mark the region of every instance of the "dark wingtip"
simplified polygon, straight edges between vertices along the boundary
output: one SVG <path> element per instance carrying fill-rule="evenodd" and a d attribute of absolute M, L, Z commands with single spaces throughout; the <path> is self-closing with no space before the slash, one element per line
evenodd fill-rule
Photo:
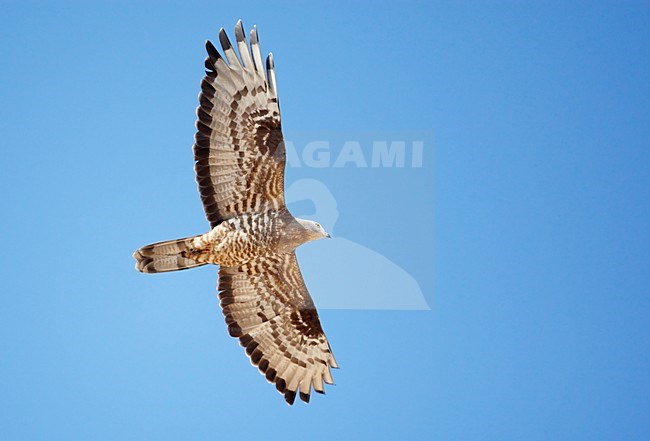
<path fill-rule="evenodd" d="M 235 36 L 237 41 L 240 42 L 246 42 L 246 37 L 243 25 L 241 18 L 237 23 L 235 27 Z"/>
<path fill-rule="evenodd" d="M 310 399 L 310 395 L 307 393 L 300 392 L 300 398 L 303 402 L 308 403 L 309 403 Z"/>
<path fill-rule="evenodd" d="M 250 32 L 251 44 L 259 44 L 259 36 L 257 31 L 257 27 L 254 25 Z"/>
<path fill-rule="evenodd" d="M 245 347 L 247 347 L 253 340 L 253 339 L 249 334 L 245 334 L 240 337 L 239 338 L 240 344 Z"/>
<path fill-rule="evenodd" d="M 226 32 L 222 27 L 219 32 L 219 40 L 222 47 L 225 50 L 232 47 L 232 46 Z"/>
<path fill-rule="evenodd" d="M 296 392 L 295 391 L 287 390 L 284 394 L 285 399 L 286 401 L 289 405 L 293 405 L 295 400 L 296 394 Z"/>
<path fill-rule="evenodd" d="M 262 353 L 259 349 L 255 349 L 252 353 L 250 357 L 251 357 L 251 360 L 255 366 L 257 366 L 262 358 L 263 354 Z"/>
<path fill-rule="evenodd" d="M 314 389 L 314 391 L 320 394 L 325 395 L 326 393 L 324 389 L 322 390 L 320 390 Z"/>
<path fill-rule="evenodd" d="M 235 323 L 234 323 L 230 325 L 229 324 L 228 329 L 229 335 L 232 337 L 240 337 L 242 334 L 242 329 Z"/>
<path fill-rule="evenodd" d="M 251 343 L 246 346 L 246 352 L 250 357 L 259 345 L 259 343 L 252 341 Z"/>
<path fill-rule="evenodd" d="M 280 378 L 278 378 L 276 382 L 276 388 L 280 393 L 284 393 L 286 387 L 286 383 L 284 379 Z"/>
<path fill-rule="evenodd" d="M 206 40 L 206 44 L 205 44 L 207 52 L 210 57 L 210 59 L 212 59 L 215 61 L 221 58 L 221 56 L 216 48 L 212 43 L 210 40 Z"/>

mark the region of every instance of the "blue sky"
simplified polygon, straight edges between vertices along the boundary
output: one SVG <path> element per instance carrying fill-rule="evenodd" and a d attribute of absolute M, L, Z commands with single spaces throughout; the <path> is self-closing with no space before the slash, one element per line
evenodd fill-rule
<path fill-rule="evenodd" d="M 650 437 L 650 276 L 650 87 L 650 5 L 646 2 L 507 2 L 335 3 L 115 2 L 4 2 L 0 10 L 0 110 L 3 255 L 0 312 L 0 424 L 4 439 L 208 439 L 247 438 L 504 440 L 646 439 Z M 294 139 L 331 139 L 335 157 L 343 139 L 356 140 L 369 159 L 372 140 L 425 140 L 422 167 L 289 167 L 286 184 L 310 178 L 324 185 L 336 201 L 335 241 L 308 244 L 298 253 L 316 305 L 336 299 L 401 293 L 390 281 L 413 279 L 430 310 L 349 308 L 321 310 L 321 317 L 341 369 L 334 372 L 336 385 L 307 405 L 288 406 L 247 361 L 236 341 L 228 336 L 215 293 L 216 267 L 148 277 L 133 270 L 132 251 L 146 243 L 201 233 L 207 228 L 194 181 L 191 149 L 205 38 L 216 39 L 220 26 L 230 32 L 239 17 L 247 27 L 258 24 L 263 51 L 274 51 L 285 134 Z M 331 218 L 332 212 L 307 199 L 293 205 L 295 210 Z M 336 264 L 359 270 L 334 271 Z"/>

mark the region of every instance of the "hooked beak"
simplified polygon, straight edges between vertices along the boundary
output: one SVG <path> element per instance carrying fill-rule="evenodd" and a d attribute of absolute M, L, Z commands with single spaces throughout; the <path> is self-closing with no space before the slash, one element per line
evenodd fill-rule
<path fill-rule="evenodd" d="M 328 232 L 325 237 L 327 238 L 331 238 L 331 236 Z"/>

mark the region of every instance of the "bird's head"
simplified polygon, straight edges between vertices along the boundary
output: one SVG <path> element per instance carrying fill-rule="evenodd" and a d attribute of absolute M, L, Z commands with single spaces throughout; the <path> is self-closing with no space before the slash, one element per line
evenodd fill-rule
<path fill-rule="evenodd" d="M 297 219 L 297 220 L 306 232 L 309 238 L 308 240 L 316 240 L 324 238 L 329 238 L 332 236 L 325 231 L 323 227 L 318 223 L 314 221 L 302 219 Z"/>

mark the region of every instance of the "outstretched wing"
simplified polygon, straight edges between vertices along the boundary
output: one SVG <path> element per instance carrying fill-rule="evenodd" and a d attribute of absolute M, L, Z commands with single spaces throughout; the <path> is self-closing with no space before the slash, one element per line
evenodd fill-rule
<path fill-rule="evenodd" d="M 309 402 L 311 388 L 320 393 L 324 393 L 323 383 L 333 384 L 330 368 L 338 368 L 320 323 L 317 311 L 304 283 L 295 255 L 291 253 L 261 257 L 239 267 L 222 267 L 219 271 L 219 297 L 230 335 L 238 338 L 251 360 L 284 397 L 289 404 L 293 404 L 297 391 L 303 401 Z"/>
<path fill-rule="evenodd" d="M 198 107 L 194 151 L 196 177 L 207 218 L 212 227 L 239 214 L 276 210 L 284 206 L 284 176 L 285 154 L 272 53 L 266 58 L 266 69 L 262 61 L 257 31 L 252 28 L 250 49 L 246 40 L 240 19 L 234 29 L 241 61 L 237 56 L 223 28 L 219 31 L 219 38 L 226 60 L 219 53 L 210 41 L 206 41 L 208 56 L 205 61 L 206 75 L 202 81 Z"/>

